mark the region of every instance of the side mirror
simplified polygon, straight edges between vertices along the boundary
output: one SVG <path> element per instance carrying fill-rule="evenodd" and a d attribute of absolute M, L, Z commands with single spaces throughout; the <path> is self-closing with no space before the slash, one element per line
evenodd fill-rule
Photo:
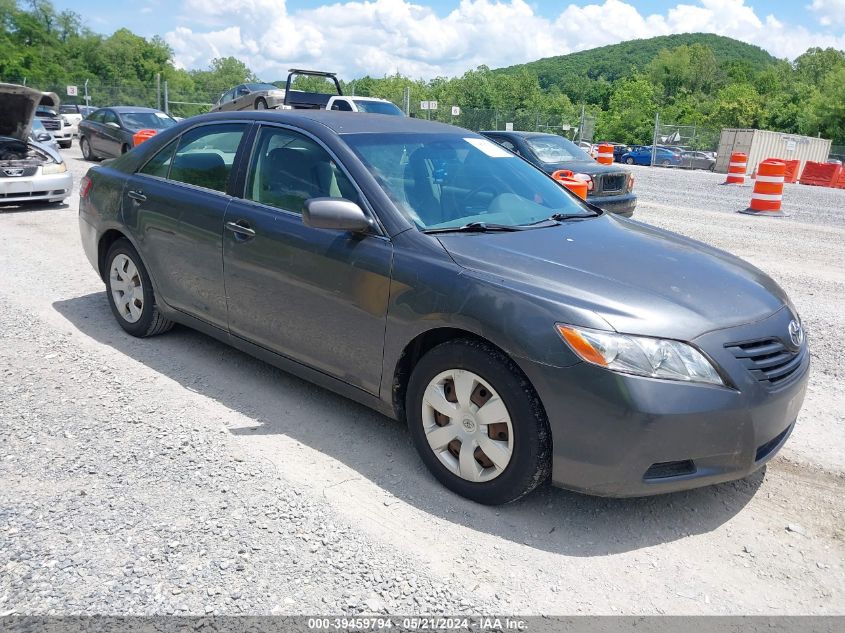
<path fill-rule="evenodd" d="M 104 124 L 107 125 L 105 126 L 116 129 L 120 129 L 120 125 L 115 122 L 110 121 Z"/>
<path fill-rule="evenodd" d="M 341 198 L 323 197 L 325 198 L 313 198 L 306 201 L 302 217 L 304 224 L 309 227 L 356 232 L 363 232 L 370 228 L 371 222 L 359 205 L 349 200 Z"/>

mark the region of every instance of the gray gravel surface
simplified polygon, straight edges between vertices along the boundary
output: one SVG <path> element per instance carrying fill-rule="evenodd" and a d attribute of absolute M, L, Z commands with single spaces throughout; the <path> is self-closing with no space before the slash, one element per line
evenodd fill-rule
<path fill-rule="evenodd" d="M 838 219 L 827 223 L 804 221 L 797 214 L 783 221 L 737 216 L 732 210 L 741 191 L 716 187 L 717 175 L 637 169 L 641 203 L 636 216 L 736 252 L 772 273 L 792 295 L 810 329 L 815 364 L 810 393 L 793 439 L 766 469 L 743 481 L 679 494 L 632 500 L 596 499 L 545 487 L 520 502 L 499 508 L 480 507 L 447 492 L 424 471 L 402 426 L 183 327 L 151 340 L 131 339 L 120 330 L 109 312 L 102 285 L 82 253 L 77 232 L 75 199 L 65 207 L 34 206 L 0 211 L 0 577 L 0 613 L 222 614 L 402 612 L 600 614 L 845 614 L 845 494 L 841 354 L 836 342 L 843 325 L 842 204 L 823 205 L 830 192 L 804 192 L 805 204 Z M 75 148 L 65 154 L 78 177 L 86 170 Z"/>

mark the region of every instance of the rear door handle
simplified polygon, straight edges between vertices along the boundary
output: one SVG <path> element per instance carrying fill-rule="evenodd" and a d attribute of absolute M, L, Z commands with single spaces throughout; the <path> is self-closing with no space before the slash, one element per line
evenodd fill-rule
<path fill-rule="evenodd" d="M 239 220 L 235 222 L 230 221 L 225 223 L 225 228 L 230 231 L 234 232 L 241 239 L 245 240 L 254 238 L 256 234 L 255 232 L 245 220 Z"/>
<path fill-rule="evenodd" d="M 127 196 L 140 203 L 147 200 L 146 196 L 140 191 L 135 191 L 131 190 L 127 192 Z"/>

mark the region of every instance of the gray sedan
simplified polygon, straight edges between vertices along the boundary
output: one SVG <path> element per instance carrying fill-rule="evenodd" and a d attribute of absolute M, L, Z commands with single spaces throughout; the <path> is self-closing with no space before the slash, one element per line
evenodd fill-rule
<path fill-rule="evenodd" d="M 715 158 L 703 152 L 691 151 L 687 152 L 682 152 L 680 166 L 684 168 L 693 169 L 700 169 L 714 171 L 716 162 Z"/>
<path fill-rule="evenodd" d="M 272 84 L 256 83 L 246 83 L 237 86 L 223 94 L 211 109 L 212 112 L 221 111 L 276 109 L 284 104 L 285 91 Z"/>
<path fill-rule="evenodd" d="M 649 495 L 743 478 L 774 457 L 792 431 L 807 387 L 810 356 L 796 309 L 774 281 L 745 261 L 693 240 L 605 212 L 578 199 L 537 168 L 492 141 L 464 129 L 412 118 L 306 110 L 290 112 L 214 114 L 191 118 L 152 138 L 118 161 L 91 168 L 81 184 L 79 226 L 86 255 L 103 282 L 115 321 L 129 334 L 140 338 L 163 333 L 178 321 L 406 423 L 423 463 L 448 489 L 489 505 L 514 501 L 548 479 L 557 485 L 598 495 Z"/>

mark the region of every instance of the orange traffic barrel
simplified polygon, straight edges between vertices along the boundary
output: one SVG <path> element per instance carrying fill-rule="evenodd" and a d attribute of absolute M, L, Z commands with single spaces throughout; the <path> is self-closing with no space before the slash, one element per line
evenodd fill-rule
<path fill-rule="evenodd" d="M 584 180 L 575 178 L 573 172 L 569 170 L 557 170 L 552 174 L 552 178 L 559 182 L 563 186 L 574 193 L 583 200 L 586 200 L 588 188 L 588 183 Z"/>
<path fill-rule="evenodd" d="M 133 134 L 133 142 L 134 146 L 138 146 L 141 143 L 156 135 L 157 131 L 153 129 L 143 129 Z"/>
<path fill-rule="evenodd" d="M 786 170 L 786 162 L 775 159 L 766 159 L 759 164 L 749 208 L 741 211 L 743 213 L 773 217 L 780 217 L 784 215 L 781 211 L 782 195 Z"/>
<path fill-rule="evenodd" d="M 609 165 L 613 163 L 614 156 L 613 151 L 614 147 L 610 144 L 600 144 L 598 147 L 598 154 L 596 160 L 600 163 Z"/>
<path fill-rule="evenodd" d="M 747 154 L 740 152 L 735 152 L 731 154 L 727 178 L 724 184 L 744 184 L 747 165 Z"/>

